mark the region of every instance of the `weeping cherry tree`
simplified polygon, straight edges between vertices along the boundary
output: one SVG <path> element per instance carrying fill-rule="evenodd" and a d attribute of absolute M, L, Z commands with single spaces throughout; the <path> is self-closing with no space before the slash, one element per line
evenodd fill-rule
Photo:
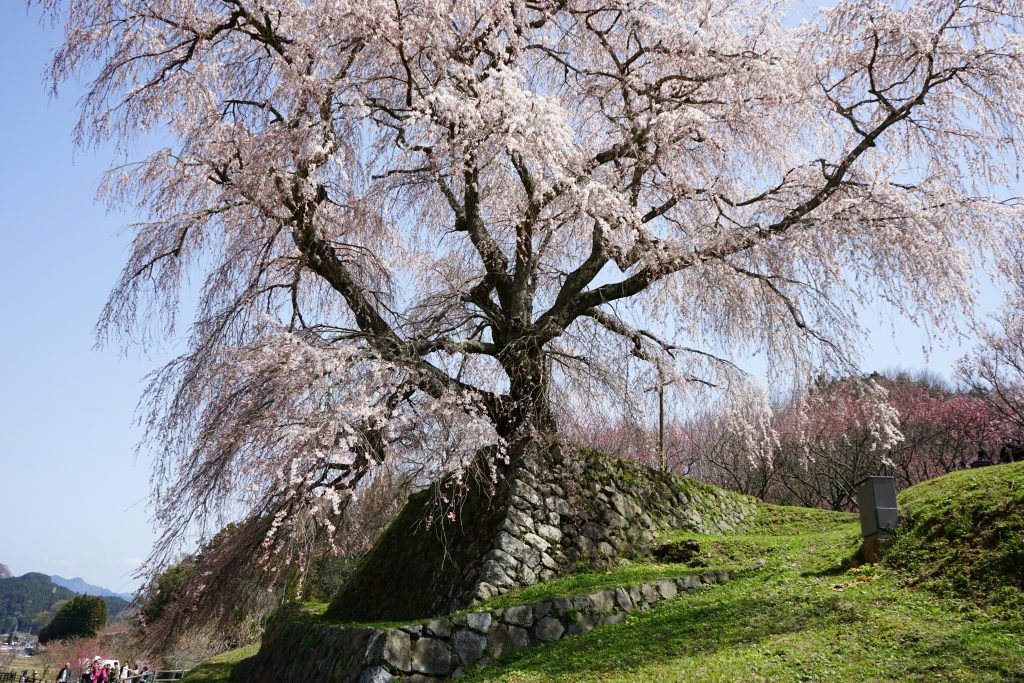
<path fill-rule="evenodd" d="M 1020 235 L 1020 208 L 1011 191 L 1024 132 L 1024 3 L 1020 0 L 846 0 L 805 18 L 782 2 L 732 0 L 28 0 L 64 29 L 65 37 L 48 70 L 55 88 L 72 78 L 87 80 L 75 140 L 84 147 L 111 143 L 119 160 L 100 187 L 104 199 L 137 215 L 130 256 L 97 325 L 100 342 L 150 345 L 173 333 L 181 300 L 197 299 L 185 352 L 152 375 L 142 413 L 156 464 L 157 520 L 163 530 L 155 559 L 197 530 L 234 516 L 260 530 L 245 555 L 271 564 L 292 561 L 299 530 L 330 521 L 387 467 L 458 481 L 473 470 L 499 480 L 528 444 L 558 438 L 558 422 L 606 414 L 661 383 L 702 406 L 717 404 L 751 442 L 768 437 L 768 392 L 740 367 L 760 357 L 772 387 L 799 386 L 817 373 L 851 369 L 867 302 L 881 299 L 920 324 L 947 331 L 973 309 L 975 269 L 1003 267 Z"/>

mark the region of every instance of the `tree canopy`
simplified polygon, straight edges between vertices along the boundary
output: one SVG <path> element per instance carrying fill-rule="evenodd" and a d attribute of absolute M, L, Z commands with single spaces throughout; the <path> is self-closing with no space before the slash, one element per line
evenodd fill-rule
<path fill-rule="evenodd" d="M 106 625 L 108 616 L 106 603 L 102 598 L 97 596 L 80 595 L 72 598 L 59 609 L 50 623 L 39 632 L 39 642 L 45 643 L 51 640 L 63 640 L 75 637 L 94 637 Z"/>
<path fill-rule="evenodd" d="M 803 382 L 822 369 L 849 369 L 862 328 L 861 304 L 876 297 L 921 322 L 947 329 L 973 305 L 976 266 L 1004 267 L 1020 234 L 1020 207 L 1006 183 L 1016 174 L 1024 129 L 1023 4 L 1020 0 L 847 0 L 794 23 L 785 4 L 737 0 L 599 0 L 36 0 L 66 31 L 49 70 L 55 85 L 84 72 L 91 75 L 76 134 L 83 146 L 112 139 L 125 154 L 158 139 L 169 143 L 112 169 L 100 189 L 110 202 L 138 211 L 132 251 L 99 322 L 99 338 L 146 343 L 171 332 L 189 275 L 203 277 L 187 351 L 154 375 L 147 394 L 149 438 L 158 452 L 157 485 L 164 552 L 194 526 L 241 510 L 264 541 L 244 545 L 254 559 L 302 554 L 289 540 L 312 517 L 327 522 L 384 467 L 461 472 L 483 452 L 500 462 L 524 440 L 556 434 L 560 417 L 606 411 L 656 383 L 670 383 L 695 401 L 719 400 L 752 442 L 766 430 L 767 393 L 735 363 L 756 353 L 767 360 L 771 381 Z"/>

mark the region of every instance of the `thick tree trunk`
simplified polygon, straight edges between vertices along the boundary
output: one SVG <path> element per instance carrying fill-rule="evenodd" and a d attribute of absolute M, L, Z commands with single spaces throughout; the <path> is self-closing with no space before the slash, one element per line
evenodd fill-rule
<path fill-rule="evenodd" d="M 496 418 L 496 425 L 499 433 L 506 441 L 512 454 L 522 452 L 527 443 L 539 441 L 552 441 L 557 432 L 557 426 L 550 402 L 549 392 L 550 384 L 550 368 L 548 359 L 539 345 L 524 342 L 510 347 L 499 359 L 509 378 L 509 393 L 501 405 L 499 414 Z"/>

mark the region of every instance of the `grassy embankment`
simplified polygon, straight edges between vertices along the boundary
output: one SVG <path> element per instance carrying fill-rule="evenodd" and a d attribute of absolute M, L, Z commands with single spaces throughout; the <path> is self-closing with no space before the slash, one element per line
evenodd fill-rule
<path fill-rule="evenodd" d="M 462 678 L 467 683 L 739 681 L 1024 681 L 1024 463 L 952 474 L 905 491 L 900 497 L 901 512 L 908 518 L 882 565 L 858 565 L 854 558 L 859 545 L 859 526 L 855 516 L 808 509 L 763 506 L 755 526 L 741 535 L 711 536 L 677 533 L 666 540 L 695 538 L 702 548 L 698 558 L 685 565 L 634 563 L 607 573 L 575 575 L 503 596 L 488 606 L 536 601 L 552 595 L 575 595 L 606 587 L 699 571 L 701 566 L 730 569 L 735 580 L 630 616 L 625 624 L 599 627 L 588 634 L 523 651 Z M 220 677 L 189 677 L 188 683 L 230 681 L 230 666 L 220 667 Z M 227 653 L 220 657 L 237 661 L 248 655 Z"/>

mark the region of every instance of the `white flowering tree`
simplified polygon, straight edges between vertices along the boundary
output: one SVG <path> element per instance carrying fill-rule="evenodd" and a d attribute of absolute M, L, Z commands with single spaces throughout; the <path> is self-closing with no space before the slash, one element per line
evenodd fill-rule
<path fill-rule="evenodd" d="M 84 146 L 113 140 L 131 161 L 110 170 L 102 195 L 146 217 L 134 227 L 133 249 L 99 322 L 99 338 L 147 343 L 171 331 L 188 276 L 201 277 L 188 351 L 155 374 L 147 395 L 149 436 L 156 449 L 163 548 L 220 512 L 262 521 L 259 553 L 276 558 L 295 521 L 341 509 L 383 467 L 460 472 L 480 452 L 515 454 L 522 440 L 555 435 L 559 416 L 599 413 L 661 382 L 704 403 L 717 396 L 740 421 L 761 391 L 734 363 L 759 354 L 774 381 L 848 365 L 861 329 L 860 304 L 879 297 L 911 317 L 944 326 L 972 307 L 974 269 L 979 260 L 999 261 L 1020 233 L 1019 210 L 1002 181 L 1014 175 L 1024 129 L 1024 75 L 1021 0 L 848 1 L 798 22 L 782 3 L 734 0 L 32 0 L 63 27 L 67 38 L 51 62 L 53 84 L 88 75 L 76 139 Z"/>
<path fill-rule="evenodd" d="M 973 352 L 960 360 L 958 366 L 958 377 L 988 403 L 1007 442 L 1005 446 L 1014 451 L 1013 455 L 1020 459 L 1020 452 L 1024 447 L 1024 251 L 1017 250 L 1018 257 L 1008 273 L 1009 295 L 1004 307 L 993 326 L 982 328 L 979 345 Z M 995 456 L 1005 459 L 1008 454 L 1004 451 Z M 1019 245 L 1024 248 L 1024 238 Z"/>

